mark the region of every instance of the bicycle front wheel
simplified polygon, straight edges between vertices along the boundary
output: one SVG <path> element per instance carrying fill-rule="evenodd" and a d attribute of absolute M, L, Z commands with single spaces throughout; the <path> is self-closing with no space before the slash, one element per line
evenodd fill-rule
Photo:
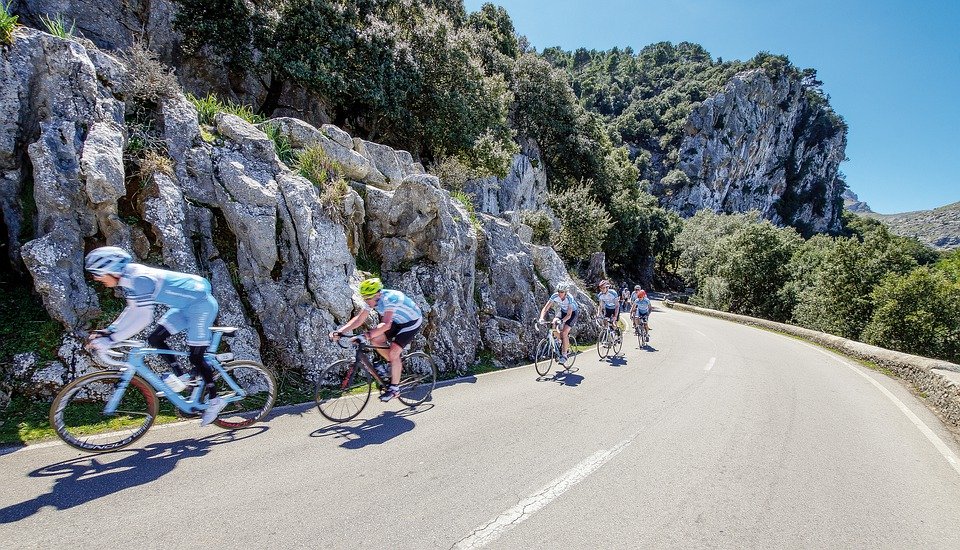
<path fill-rule="evenodd" d="M 237 385 L 247 393 L 243 399 L 228 404 L 214 422 L 217 426 L 227 429 L 235 429 L 248 426 L 261 420 L 267 415 L 274 405 L 277 394 L 277 387 L 276 378 L 271 370 L 254 361 L 246 360 L 236 360 L 223 365 L 224 369 Z M 231 392 L 232 389 L 219 375 L 215 381 L 219 393 Z"/>
<path fill-rule="evenodd" d="M 158 400 L 152 387 L 139 376 L 134 376 L 125 390 L 114 413 L 108 414 L 104 409 L 122 381 L 122 375 L 116 371 L 99 371 L 77 378 L 65 386 L 58 394 L 52 403 L 49 415 L 50 424 L 65 443 L 79 450 L 94 452 L 107 452 L 125 447 L 143 436 L 153 423 L 158 412 Z"/>
<path fill-rule="evenodd" d="M 344 422 L 355 418 L 363 409 L 369 400 L 371 392 L 372 379 L 367 370 L 358 362 L 350 360 L 341 360 L 332 364 L 321 372 L 316 384 L 315 400 L 321 414 L 326 418 L 334 422 Z"/>
<path fill-rule="evenodd" d="M 611 346 L 610 337 L 610 333 L 609 329 L 603 327 L 600 332 L 597 344 L 597 353 L 601 359 L 605 358 L 608 354 Z"/>
<path fill-rule="evenodd" d="M 404 404 L 411 407 L 419 405 L 429 398 L 435 386 L 437 374 L 437 369 L 431 357 L 424 352 L 414 352 L 402 356 L 402 365 L 399 399 Z"/>
<path fill-rule="evenodd" d="M 552 352 L 549 343 L 547 339 L 542 339 L 536 346 L 534 361 L 536 372 L 541 376 L 546 375 L 550 370 L 553 361 Z"/>

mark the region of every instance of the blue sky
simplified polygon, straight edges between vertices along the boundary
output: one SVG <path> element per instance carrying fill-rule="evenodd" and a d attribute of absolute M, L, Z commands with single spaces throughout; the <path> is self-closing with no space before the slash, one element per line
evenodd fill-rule
<path fill-rule="evenodd" d="M 815 67 L 834 108 L 849 123 L 847 158 L 840 166 L 852 190 L 876 212 L 891 213 L 933 208 L 960 200 L 959 145 L 960 121 L 960 0 L 631 0 L 502 0 L 492 3 L 505 7 L 519 33 L 525 35 L 539 52 L 546 47 L 602 49 L 631 46 L 636 50 L 652 43 L 689 41 L 703 45 L 715 58 L 747 60 L 762 50 L 787 55 L 796 67 Z M 465 0 L 467 11 L 477 11 L 484 1 Z"/>

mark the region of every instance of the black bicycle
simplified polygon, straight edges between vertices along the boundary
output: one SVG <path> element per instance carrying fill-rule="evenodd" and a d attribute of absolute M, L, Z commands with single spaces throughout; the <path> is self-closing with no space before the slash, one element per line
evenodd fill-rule
<path fill-rule="evenodd" d="M 389 364 L 380 361 L 376 367 L 368 355 L 378 349 L 388 349 L 390 346 L 374 346 L 362 336 L 344 337 L 338 339 L 338 344 L 345 349 L 355 347 L 355 359 L 335 361 L 321 372 L 316 383 L 315 400 L 321 415 L 334 422 L 343 422 L 356 418 L 368 403 L 374 383 L 382 395 L 387 389 L 390 382 Z M 398 398 L 405 406 L 416 407 L 429 398 L 436 384 L 437 370 L 433 359 L 424 352 L 407 352 L 401 356 L 402 367 Z"/>

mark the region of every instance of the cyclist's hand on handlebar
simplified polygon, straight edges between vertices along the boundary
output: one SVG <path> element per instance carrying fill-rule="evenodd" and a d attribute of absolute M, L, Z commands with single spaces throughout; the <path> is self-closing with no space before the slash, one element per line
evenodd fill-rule
<path fill-rule="evenodd" d="M 89 341 L 86 346 L 90 351 L 97 352 L 101 352 L 111 348 L 114 343 L 109 337 L 103 336 L 99 336 Z"/>
<path fill-rule="evenodd" d="M 328 336 L 331 341 L 337 341 L 343 335 L 337 331 L 331 331 Z"/>

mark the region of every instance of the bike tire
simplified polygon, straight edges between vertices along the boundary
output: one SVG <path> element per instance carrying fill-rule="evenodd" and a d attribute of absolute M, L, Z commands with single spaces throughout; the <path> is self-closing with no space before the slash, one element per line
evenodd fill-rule
<path fill-rule="evenodd" d="M 247 360 L 238 360 L 225 363 L 223 367 L 234 381 L 238 385 L 248 393 L 242 400 L 229 403 L 218 416 L 214 423 L 221 428 L 230 429 L 236 429 L 246 427 L 263 419 L 270 411 L 275 403 L 277 395 L 277 386 L 276 377 L 272 371 L 258 362 Z M 219 376 L 214 381 L 220 393 L 233 391 Z"/>
<path fill-rule="evenodd" d="M 564 368 L 569 371 L 574 365 L 576 358 L 579 354 L 578 348 L 578 344 L 576 339 L 573 335 L 569 335 L 568 338 L 569 346 L 568 348 L 567 359 L 564 365 Z"/>
<path fill-rule="evenodd" d="M 617 328 L 614 333 L 614 339 L 615 337 L 613 351 L 615 355 L 619 354 L 622 348 L 623 340 L 623 335 L 621 329 Z"/>
<path fill-rule="evenodd" d="M 649 341 L 649 334 L 646 328 L 641 328 L 641 335 L 642 343 L 641 348 L 645 348 Z"/>
<path fill-rule="evenodd" d="M 339 360 L 326 367 L 320 374 L 317 380 L 315 388 L 315 401 L 320 412 L 325 418 L 334 422 L 344 422 L 353 419 L 363 410 L 370 398 L 373 380 L 369 373 L 360 363 L 353 360 Z"/>
<path fill-rule="evenodd" d="M 109 370 L 91 373 L 77 378 L 62 388 L 51 405 L 49 416 L 50 424 L 62 440 L 75 449 L 97 453 L 118 450 L 131 444 L 143 436 L 155 421 L 159 407 L 155 391 L 142 377 L 134 376 L 127 387 L 115 413 L 110 415 L 104 413 L 103 408 L 114 393 L 116 386 L 122 379 L 121 372 Z"/>
<path fill-rule="evenodd" d="M 553 360 L 553 356 L 550 349 L 549 341 L 545 338 L 538 342 L 535 351 L 534 363 L 536 372 L 541 376 L 545 376 L 550 370 Z"/>
<path fill-rule="evenodd" d="M 406 406 L 415 407 L 427 400 L 431 395 L 436 383 L 437 369 L 432 357 L 420 351 L 404 354 L 401 359 L 402 364 L 399 399 Z"/>
<path fill-rule="evenodd" d="M 611 345 L 610 340 L 610 331 L 606 327 L 602 327 L 600 332 L 597 344 L 597 350 L 598 356 L 603 360 L 609 353 Z"/>

